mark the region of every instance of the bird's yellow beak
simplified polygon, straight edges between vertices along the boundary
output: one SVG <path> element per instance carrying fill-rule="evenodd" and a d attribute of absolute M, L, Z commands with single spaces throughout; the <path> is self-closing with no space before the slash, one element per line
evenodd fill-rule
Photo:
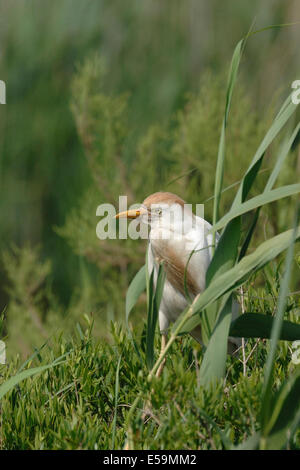
<path fill-rule="evenodd" d="M 141 215 L 147 214 L 147 210 L 145 208 L 141 207 L 137 209 L 133 209 L 126 211 L 118 213 L 115 217 L 116 219 L 123 218 L 135 219 Z"/>

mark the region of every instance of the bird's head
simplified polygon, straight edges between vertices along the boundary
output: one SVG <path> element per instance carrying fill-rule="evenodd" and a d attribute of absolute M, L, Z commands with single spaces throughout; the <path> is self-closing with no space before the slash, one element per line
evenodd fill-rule
<path fill-rule="evenodd" d="M 125 217 L 131 219 L 135 219 L 140 218 L 142 222 L 150 224 L 151 228 L 158 227 L 169 227 L 169 229 L 174 230 L 179 224 L 182 228 L 183 215 L 186 208 L 185 201 L 175 194 L 168 192 L 156 192 L 147 197 L 143 202 L 139 208 L 122 212 L 116 215 L 116 218 L 121 218 Z M 192 211 L 188 209 L 188 213 L 192 215 Z"/>

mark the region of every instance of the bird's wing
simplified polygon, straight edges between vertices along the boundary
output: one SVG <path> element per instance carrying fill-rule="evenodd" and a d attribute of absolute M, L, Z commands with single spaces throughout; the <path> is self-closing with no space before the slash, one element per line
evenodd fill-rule
<path fill-rule="evenodd" d="M 162 262 L 164 263 L 164 268 L 166 273 L 166 277 L 170 284 L 183 295 L 185 296 L 185 284 L 188 291 L 192 296 L 196 295 L 199 291 L 197 284 L 191 274 L 188 268 L 185 273 L 186 257 L 183 257 L 177 248 L 175 244 L 170 243 L 167 241 L 160 240 L 160 244 L 151 244 L 154 261 L 158 264 Z"/>
<path fill-rule="evenodd" d="M 209 232 L 212 226 L 206 221 L 200 217 L 196 217 L 196 226 L 187 234 L 188 244 L 188 249 L 190 258 L 189 265 L 189 270 L 190 274 L 197 284 L 198 292 L 202 292 L 205 288 L 206 272 L 212 258 L 212 253 L 213 235 Z M 218 240 L 218 235 L 215 239 Z"/>

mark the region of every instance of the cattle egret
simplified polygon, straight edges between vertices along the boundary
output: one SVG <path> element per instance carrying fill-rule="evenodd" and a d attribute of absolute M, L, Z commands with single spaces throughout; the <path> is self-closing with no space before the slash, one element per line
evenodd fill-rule
<path fill-rule="evenodd" d="M 212 258 L 213 235 L 209 232 L 212 226 L 202 218 L 194 214 L 189 206 L 178 196 L 169 192 L 156 192 L 145 199 L 139 208 L 122 212 L 115 217 L 139 218 L 143 222 L 149 224 L 148 269 L 150 275 L 154 268 L 154 281 L 156 283 L 159 265 L 162 261 L 166 276 L 159 312 L 159 326 L 162 337 L 161 346 L 161 354 L 164 349 L 167 341 L 167 333 L 170 322 L 175 321 L 188 304 L 189 300 L 186 295 L 186 289 L 191 300 L 205 289 L 206 272 Z M 189 333 L 201 344 L 201 330 L 199 326 Z M 234 346 L 239 344 L 237 339 L 229 338 L 228 351 L 233 352 Z M 157 376 L 160 376 L 163 366 L 163 362 L 157 372 Z M 216 233 L 216 244 L 220 236 Z"/>

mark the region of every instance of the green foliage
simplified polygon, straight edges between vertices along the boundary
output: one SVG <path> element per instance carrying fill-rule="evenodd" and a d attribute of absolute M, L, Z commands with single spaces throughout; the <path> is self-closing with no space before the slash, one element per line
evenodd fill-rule
<path fill-rule="evenodd" d="M 142 368 L 127 334 L 117 325 L 112 326 L 110 342 L 95 339 L 92 333 L 92 322 L 90 318 L 82 319 L 83 330 L 80 336 L 77 331 L 70 337 L 64 334 L 57 334 L 25 367 L 25 371 L 51 363 L 55 358 L 65 355 L 64 363 L 22 381 L 1 399 L 1 441 L 3 449 L 112 449 L 113 435 L 116 449 L 122 449 L 126 438 L 126 420 L 130 407 L 139 392 L 145 400 L 151 391 L 151 418 L 144 425 L 139 412 L 134 415 L 132 423 L 135 430 L 140 430 L 140 436 L 135 438 L 135 448 L 154 449 L 224 449 L 222 433 L 237 446 L 259 429 L 260 396 L 263 382 L 263 367 L 266 355 L 266 346 L 264 342 L 249 341 L 246 346 L 246 375 L 243 375 L 242 363 L 235 358 L 227 357 L 227 377 L 213 389 L 207 390 L 200 386 L 199 368 L 204 354 L 192 339 L 186 337 L 173 344 L 161 379 L 149 383 L 146 379 L 148 372 L 143 351 L 144 364 Z M 278 391 L 288 375 L 292 375 L 297 370 L 291 361 L 291 353 L 281 346 L 277 352 L 275 367 L 276 387 Z M 9 377 L 15 375 L 20 366 L 20 359 L 14 358 L 8 366 L 0 366 L 2 375 L 0 385 Z M 287 443 L 288 448 L 300 448 L 299 431 Z M 155 347 L 159 346 L 159 338 L 156 336 Z M 258 300 L 252 299 L 252 309 Z"/>
<path fill-rule="evenodd" d="M 224 40 L 224 29 L 212 28 L 220 38 L 214 51 L 196 43 L 205 30 L 192 21 L 192 10 L 168 1 L 157 8 L 154 2 L 132 2 L 130 7 L 121 1 L 92 3 L 74 9 L 74 1 L 52 1 L 34 23 L 23 23 L 26 1 L 5 9 L 11 20 L 1 34 L 5 52 L 1 60 L 12 95 L 7 120 L 1 120 L 2 138 L 1 183 L 5 184 L 1 204 L 1 239 L 21 242 L 28 238 L 45 241 L 41 250 L 27 246 L 2 253 L 8 299 L 4 322 L 9 364 L 1 367 L 0 389 L 1 398 L 1 447 L 9 449 L 122 448 L 129 426 L 140 433 L 133 443 L 136 448 L 193 448 L 210 449 L 235 446 L 274 448 L 299 448 L 298 414 L 299 374 L 291 359 L 291 345 L 284 341 L 271 351 L 267 341 L 250 339 L 243 350 L 243 358 L 225 358 L 224 350 L 230 325 L 229 293 L 248 278 L 244 300 L 246 311 L 260 313 L 270 333 L 281 284 L 280 263 L 264 266 L 290 245 L 290 231 L 276 235 L 289 227 L 294 206 L 281 199 L 299 192 L 297 169 L 297 140 L 300 127 L 289 127 L 280 145 L 274 139 L 292 113 L 291 105 L 282 108 L 271 127 L 271 109 L 258 109 L 253 99 L 264 77 L 272 75 L 259 66 L 258 56 L 266 59 L 260 42 L 249 62 L 251 82 L 245 73 L 230 102 L 240 56 L 237 48 L 227 91 L 223 64 L 231 45 Z M 211 322 L 205 353 L 187 338 L 169 344 L 167 362 L 161 381 L 147 381 L 159 339 L 154 335 L 158 306 L 148 301 L 148 324 L 145 329 L 146 307 L 143 301 L 131 312 L 143 289 L 142 270 L 127 293 L 126 312 L 127 333 L 115 323 L 110 339 L 106 327 L 113 318 L 123 319 L 125 290 L 143 261 L 145 248 L 141 241 L 98 240 L 95 233 L 97 205 L 107 202 L 117 205 L 117 195 L 127 194 L 129 204 L 142 201 L 149 193 L 165 188 L 179 194 L 189 202 L 207 202 L 204 217 L 226 228 L 220 241 L 233 243 L 224 260 L 219 248 L 209 273 L 210 285 L 196 306 L 201 312 L 205 306 Z M 271 358 L 273 373 L 268 385 L 274 408 L 265 420 L 260 421 L 266 357 Z M 279 315 L 299 326 L 299 297 L 289 295 L 286 287 Z M 144 425 L 140 408 L 151 394 L 151 419 Z M 269 31 L 269 51 L 281 50 Z M 261 246 L 246 257 L 251 238 Z M 249 229 L 247 212 L 259 207 Z M 233 16 L 249 24 L 249 16 L 243 11 Z M 296 287 L 299 276 L 297 253 L 293 280 Z M 244 229 L 246 234 L 238 258 L 237 246 Z M 234 186 L 242 181 L 230 211 Z M 78 340 L 67 336 L 75 324 Z M 94 54 L 101 36 L 101 56 Z M 220 155 L 216 181 L 215 156 Z M 211 375 L 219 377 L 210 388 Z M 24 115 L 29 112 L 34 117 L 24 121 Z M 18 353 L 28 358 L 22 365 Z M 19 209 L 24 207 L 24 216 L 19 218 Z M 272 188 L 277 177 L 280 188 Z M 266 238 L 265 226 L 272 235 Z M 202 58 L 211 53 L 213 60 Z M 63 292 L 64 305 L 58 300 Z M 64 355 L 64 364 L 57 362 Z"/>
<path fill-rule="evenodd" d="M 7 354 L 9 359 L 16 354 L 26 357 L 32 350 L 40 347 L 41 341 L 46 340 L 60 329 L 70 330 L 71 326 L 82 317 L 83 312 L 88 313 L 99 310 L 97 293 L 93 289 L 93 285 L 86 276 L 83 265 L 81 265 L 82 285 L 80 290 L 75 290 L 67 309 L 62 306 L 53 292 L 51 264 L 49 260 L 41 261 L 40 248 L 33 248 L 28 245 L 21 249 L 14 247 L 4 252 L 2 258 L 3 265 L 8 277 L 7 291 L 10 297 L 9 303 L 3 314 L 3 327 L 7 345 Z M 95 332 L 105 337 L 106 333 L 103 329 L 103 324 L 110 323 L 111 318 L 107 313 L 107 317 L 95 328 Z"/>
<path fill-rule="evenodd" d="M 190 332 L 196 327 L 200 326 L 208 343 L 200 369 L 200 384 L 206 389 L 216 386 L 217 381 L 225 376 L 226 349 L 230 328 L 231 313 L 233 308 L 232 290 L 246 282 L 252 273 L 260 270 L 283 251 L 288 249 L 285 271 L 281 284 L 275 319 L 272 323 L 270 350 L 265 368 L 265 375 L 261 399 L 261 411 L 260 416 L 262 431 L 254 434 L 242 445 L 248 448 L 269 448 L 275 441 L 280 449 L 294 433 L 300 421 L 300 403 L 299 399 L 293 404 L 294 386 L 287 387 L 288 392 L 289 414 L 292 415 L 292 409 L 296 416 L 291 420 L 281 419 L 285 424 L 279 423 L 279 433 L 273 430 L 279 419 L 272 419 L 270 410 L 281 401 L 279 397 L 276 402 L 272 392 L 273 374 L 275 366 L 275 351 L 281 335 L 285 307 L 291 274 L 294 244 L 300 237 L 299 216 L 299 205 L 296 210 L 294 229 L 280 234 L 261 244 L 251 255 L 245 256 L 258 219 L 260 207 L 275 200 L 300 193 L 300 185 L 289 185 L 272 190 L 285 158 L 293 144 L 299 129 L 299 123 L 291 136 L 283 146 L 271 175 L 262 194 L 246 201 L 256 179 L 266 151 L 272 142 L 296 110 L 296 104 L 288 97 L 275 118 L 258 148 L 243 178 L 233 201 L 231 210 L 219 221 L 224 169 L 226 132 L 229 111 L 233 89 L 241 56 L 243 41 L 239 41 L 234 52 L 228 81 L 226 103 L 220 138 L 217 165 L 215 176 L 215 192 L 212 231 L 215 239 L 216 230 L 225 226 L 218 247 L 214 249 L 214 255 L 207 273 L 205 290 L 193 300 L 180 315 L 171 331 L 171 336 L 159 358 L 153 366 L 148 377 L 151 380 L 179 334 Z M 238 249 L 241 236 L 241 215 L 253 209 L 257 210 L 238 257 Z M 154 298 L 150 283 L 148 290 L 148 308 L 150 308 Z M 263 337 L 259 332 L 261 321 L 254 336 Z M 245 349 L 242 341 L 244 368 L 245 366 Z M 296 375 L 294 382 L 296 391 L 298 386 L 298 379 Z M 295 323 L 293 332 L 297 334 L 297 327 Z M 132 446 L 131 437 L 128 444 Z"/>
<path fill-rule="evenodd" d="M 231 323 L 229 334 L 231 336 L 249 338 L 271 338 L 271 332 L 274 321 L 273 317 L 264 314 L 250 313 L 244 313 Z M 287 321 L 283 321 L 281 328 L 280 335 L 280 340 L 294 341 L 300 339 L 300 326 L 299 324 Z"/>
<path fill-rule="evenodd" d="M 103 333 L 103 321 L 112 315 L 123 318 L 125 292 L 129 282 L 142 263 L 145 247 L 142 241 L 98 240 L 95 233 L 97 223 L 96 208 L 101 203 L 111 202 L 117 206 L 117 195 L 124 194 L 128 195 L 128 203 L 141 202 L 149 193 L 161 189 L 168 189 L 178 193 L 190 202 L 202 202 L 214 193 L 214 163 L 217 152 L 217 139 L 224 109 L 225 91 L 223 76 L 216 76 L 209 73 L 203 75 L 198 93 L 188 97 L 183 111 L 178 112 L 173 121 L 161 126 L 157 124 L 151 125 L 145 135 L 136 139 L 129 123 L 130 102 L 126 94 L 116 95 L 107 91 L 108 68 L 103 59 L 94 54 L 78 66 L 73 79 L 71 107 L 91 175 L 89 188 L 67 214 L 65 224 L 55 231 L 67 240 L 72 250 L 79 258 L 73 270 L 77 273 L 77 287 L 73 288 L 68 306 L 56 307 L 51 297 L 48 311 L 54 312 L 52 324 L 61 316 L 60 325 L 64 324 L 64 318 L 74 309 L 79 313 L 93 311 L 96 317 L 95 331 Z M 260 120 L 245 90 L 242 86 L 233 97 L 232 110 L 228 120 L 224 186 L 238 181 L 266 128 L 268 119 Z M 8 308 L 8 317 L 14 314 L 16 332 L 21 320 L 21 309 L 12 304 Z M 280 222 L 271 207 L 269 214 L 269 225 L 274 231 L 280 229 Z M 220 210 L 223 214 L 232 196 L 232 191 L 227 191 L 222 196 Z M 35 344 L 37 337 L 31 334 L 32 319 L 28 324 L 28 339 Z M 38 314 L 43 323 L 52 316 L 43 309 Z M 205 207 L 205 218 L 212 216 L 212 206 L 209 202 Z M 254 188 L 261 190 L 265 175 L 261 177 Z M 12 291 L 17 276 L 10 276 Z M 49 335 L 52 331 L 47 325 L 43 326 Z M 285 221 L 289 211 L 284 207 Z M 56 270 L 54 270 L 54 284 L 56 287 Z M 27 346 L 22 348 L 24 353 L 30 350 Z M 239 165 L 234 164 L 238 155 Z M 47 296 L 53 297 L 47 288 Z M 142 306 L 138 312 L 143 314 Z M 255 238 L 262 239 L 262 234 Z M 31 267 L 34 271 L 34 262 Z"/>
<path fill-rule="evenodd" d="M 72 87 L 72 98 L 71 107 L 77 127 L 78 133 L 81 139 L 90 168 L 92 175 L 103 198 L 109 201 L 113 201 L 116 193 L 116 188 L 120 188 L 122 173 L 122 165 L 123 165 L 121 153 L 127 131 L 126 126 L 126 110 L 127 100 L 125 96 L 114 97 L 104 93 L 103 86 L 104 67 L 103 63 L 97 55 L 85 61 L 79 69 L 73 80 Z M 115 167 L 120 170 L 115 172 Z M 113 181 L 114 186 L 110 186 Z"/>
<path fill-rule="evenodd" d="M 15 247 L 10 251 L 4 252 L 2 258 L 9 282 L 7 289 L 10 299 L 9 307 L 4 314 L 7 319 L 5 326 L 9 332 L 9 342 L 14 348 L 18 343 L 18 348 L 16 352 L 20 352 L 25 355 L 31 351 L 31 347 L 26 342 L 25 338 L 29 338 L 33 343 L 38 344 L 41 338 L 46 338 L 48 333 L 45 323 L 50 314 L 49 310 L 49 299 L 52 295 L 50 290 L 49 279 L 49 274 L 51 270 L 51 266 L 50 261 L 40 262 L 38 249 L 31 249 L 30 246 L 26 246 L 22 249 Z M 23 333 L 20 339 L 20 332 Z"/>
<path fill-rule="evenodd" d="M 104 86 L 105 68 L 102 59 L 94 55 L 79 66 L 73 81 L 72 92 L 72 109 L 92 177 L 90 187 L 79 203 L 68 215 L 64 226 L 57 229 L 59 234 L 68 240 L 74 252 L 81 255 L 100 269 L 97 291 L 100 299 L 112 299 L 116 311 L 121 310 L 120 296 L 116 295 L 115 279 L 120 278 L 122 284 L 118 286 L 118 294 L 122 291 L 124 296 L 127 283 L 142 262 L 144 250 L 144 243 L 128 240 L 98 240 L 95 235 L 97 219 L 93 217 L 99 204 L 109 202 L 117 206 L 118 202 L 116 195 L 128 195 L 128 204 L 140 202 L 150 193 L 160 189 L 167 189 L 179 193 L 190 202 L 206 201 L 208 195 L 212 195 L 214 186 L 214 163 L 217 152 L 217 136 L 223 112 L 225 95 L 224 80 L 209 73 L 203 76 L 198 95 L 189 95 L 184 111 L 179 112 L 172 123 L 163 126 L 151 125 L 146 134 L 136 141 L 136 149 L 131 149 L 134 155 L 128 153 L 128 143 L 133 139 L 128 124 L 128 107 L 126 95 L 114 96 L 107 93 Z M 244 90 L 240 89 L 237 94 L 235 103 L 228 125 L 227 165 L 232 170 L 225 172 L 225 184 L 235 183 L 241 176 L 241 170 L 247 166 L 250 154 L 254 151 L 266 128 L 267 120 L 260 120 Z M 223 212 L 228 205 L 231 191 L 223 194 L 220 210 Z M 205 217 L 209 219 L 212 209 L 209 203 L 205 205 Z M 262 188 L 262 182 L 258 182 L 255 188 Z M 239 165 L 234 164 L 238 154 Z M 128 278 L 124 277 L 124 272 L 128 273 Z"/>
<path fill-rule="evenodd" d="M 159 317 L 159 310 L 162 297 L 165 279 L 165 273 L 163 269 L 163 262 L 159 267 L 156 284 L 154 282 L 154 270 L 152 270 L 151 275 L 147 277 L 148 284 L 147 287 L 147 294 L 148 292 L 147 301 L 148 308 L 147 317 L 146 345 L 146 359 L 149 370 L 151 370 L 154 364 L 154 340 L 158 317 Z"/>
<path fill-rule="evenodd" d="M 181 191 L 188 186 L 188 200 L 205 202 L 213 193 L 215 178 L 216 158 L 218 154 L 218 143 L 224 111 L 224 105 L 226 94 L 226 78 L 209 74 L 203 77 L 198 96 L 191 96 L 185 110 L 178 114 L 178 128 L 175 133 L 174 152 L 177 162 L 175 171 L 179 174 L 189 173 L 181 182 Z M 226 144 L 226 159 L 224 179 L 224 187 L 239 181 L 250 157 L 254 151 L 266 128 L 269 116 L 262 121 L 254 110 L 249 97 L 242 88 L 237 89 L 237 94 L 234 98 L 232 112 L 228 120 Z M 223 212 L 227 208 L 232 197 L 232 193 L 224 193 L 219 211 Z M 205 214 L 208 219 L 212 218 L 212 208 L 205 204 Z"/>
<path fill-rule="evenodd" d="M 57 228 L 57 233 L 67 239 L 71 246 L 73 251 L 98 267 L 97 299 L 102 303 L 113 302 L 113 309 L 122 310 L 122 298 L 119 293 L 124 293 L 127 280 L 126 276 L 127 270 L 133 273 L 131 265 L 138 266 L 137 261 L 141 260 L 143 245 L 135 246 L 130 239 L 127 244 L 123 244 L 116 240 L 99 240 L 96 236 L 96 228 L 98 221 L 96 217 L 96 208 L 102 203 L 118 203 L 118 195 L 131 195 L 130 181 L 127 177 L 128 170 L 124 158 L 124 140 L 127 134 L 127 100 L 125 96 L 116 97 L 107 95 L 103 88 L 103 78 L 105 67 L 99 57 L 95 55 L 85 61 L 75 75 L 72 86 L 73 96 L 71 105 L 79 134 L 82 142 L 92 178 L 91 185 L 79 203 L 77 208 L 73 209 L 67 217 L 64 227 Z M 121 285 L 118 279 L 122 278 Z"/>

